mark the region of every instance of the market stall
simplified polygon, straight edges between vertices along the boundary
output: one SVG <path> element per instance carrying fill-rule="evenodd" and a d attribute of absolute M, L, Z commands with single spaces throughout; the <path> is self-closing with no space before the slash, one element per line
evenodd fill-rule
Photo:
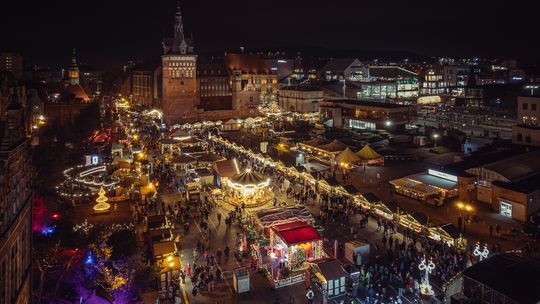
<path fill-rule="evenodd" d="M 390 221 L 395 219 L 395 218 L 399 217 L 399 207 L 396 202 L 392 201 L 386 202 L 378 201 L 380 202 L 373 204 L 373 209 L 374 213 L 383 218 Z"/>
<path fill-rule="evenodd" d="M 399 224 L 404 227 L 412 230 L 418 233 L 419 233 L 425 230 L 428 226 L 429 220 L 428 216 L 423 213 L 419 212 L 415 212 L 413 213 L 408 213 L 402 214 L 399 218 Z"/>
<path fill-rule="evenodd" d="M 265 264 L 269 263 L 271 269 L 270 273 L 274 284 L 276 288 L 296 283 L 305 280 L 305 272 L 308 268 L 308 262 L 316 261 L 325 257 L 323 249 L 323 240 L 319 233 L 310 225 L 302 221 L 293 221 L 283 224 L 272 226 L 270 230 L 270 244 L 267 248 L 267 255 L 268 259 Z"/>
<path fill-rule="evenodd" d="M 321 290 L 323 297 L 323 303 L 326 303 L 328 299 L 340 296 L 346 294 L 346 280 L 349 276 L 349 273 L 343 269 L 342 263 L 334 259 L 331 259 L 311 264 L 310 268 L 315 285 Z"/>
<path fill-rule="evenodd" d="M 360 162 L 370 165 L 384 165 L 384 157 L 379 154 L 368 144 L 365 144 L 363 148 L 359 150 L 356 154 L 360 159 Z"/>
<path fill-rule="evenodd" d="M 428 237 L 435 240 L 444 242 L 445 244 L 461 249 L 466 249 L 467 240 L 463 236 L 453 224 L 449 223 L 442 225 L 428 228 Z"/>

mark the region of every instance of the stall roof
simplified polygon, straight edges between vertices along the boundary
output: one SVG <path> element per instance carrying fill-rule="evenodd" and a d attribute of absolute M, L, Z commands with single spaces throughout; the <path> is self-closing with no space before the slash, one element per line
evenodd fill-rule
<path fill-rule="evenodd" d="M 538 292 L 538 286 L 540 286 L 540 262 L 536 260 L 523 258 L 511 253 L 505 253 L 503 254 L 495 255 L 476 264 L 464 270 L 463 275 L 468 277 L 485 285 L 495 290 L 499 293 L 519 303 L 526 304 L 538 303 L 540 300 L 540 292 Z"/>
<path fill-rule="evenodd" d="M 347 193 L 351 195 L 355 195 L 359 193 L 359 190 L 353 185 L 346 185 L 344 186 L 343 187 L 343 188 Z"/>
<path fill-rule="evenodd" d="M 237 163 L 235 159 L 229 159 L 220 161 L 214 163 L 214 170 L 222 177 L 231 177 L 239 174 L 240 173 L 238 164 Z"/>
<path fill-rule="evenodd" d="M 406 188 L 428 195 L 434 194 L 438 192 L 434 187 L 430 186 L 419 181 L 416 181 L 406 177 L 405 178 L 401 178 L 389 181 L 391 182 L 389 183 L 397 187 L 402 187 Z"/>
<path fill-rule="evenodd" d="M 154 256 L 161 256 L 169 254 L 174 254 L 176 251 L 176 245 L 174 241 L 167 241 L 165 242 L 154 242 L 152 245 L 153 252 Z"/>
<path fill-rule="evenodd" d="M 454 239 L 458 239 L 461 235 L 462 234 L 458 231 L 457 227 L 450 223 L 446 224 L 439 227 L 443 230 Z"/>
<path fill-rule="evenodd" d="M 304 243 L 316 240 L 321 239 L 321 237 L 317 231 L 311 226 L 302 221 L 295 221 L 292 222 L 274 226 L 272 228 L 288 246 Z"/>
<path fill-rule="evenodd" d="M 449 190 L 454 189 L 457 185 L 457 183 L 452 181 L 427 174 L 419 174 L 415 175 L 409 176 L 409 178 L 420 182 L 426 184 L 447 190 Z"/>
<path fill-rule="evenodd" d="M 166 224 L 166 219 L 164 214 L 159 214 L 161 215 L 152 215 L 148 216 L 147 221 L 148 227 L 151 228 L 161 227 L 161 226 Z"/>
<path fill-rule="evenodd" d="M 170 229 L 166 228 L 162 229 L 155 229 L 149 230 L 149 235 L 152 241 L 159 241 L 161 240 L 170 238 L 172 235 L 172 233 Z"/>
<path fill-rule="evenodd" d="M 322 262 L 316 264 L 325 278 L 325 279 L 329 280 L 333 280 L 338 279 L 342 277 L 347 277 L 348 273 L 343 269 L 343 264 L 337 260 L 333 259 Z"/>
<path fill-rule="evenodd" d="M 428 216 L 421 212 L 415 212 L 410 214 L 410 216 L 420 224 L 424 226 L 427 226 L 429 218 L 428 217 Z"/>
<path fill-rule="evenodd" d="M 368 192 L 361 195 L 365 198 L 363 199 L 367 200 L 369 203 L 373 203 L 373 204 L 381 201 L 380 198 L 373 193 L 372 192 Z"/>
<path fill-rule="evenodd" d="M 383 202 L 383 203 L 388 209 L 394 213 L 396 213 L 399 209 L 399 205 L 394 201 L 389 201 L 387 202 Z"/>

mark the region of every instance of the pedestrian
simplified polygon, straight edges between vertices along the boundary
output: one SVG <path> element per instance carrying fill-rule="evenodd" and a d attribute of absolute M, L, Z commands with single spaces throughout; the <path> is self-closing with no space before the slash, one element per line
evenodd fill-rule
<path fill-rule="evenodd" d="M 495 228 L 496 232 L 496 236 L 498 237 L 502 236 L 500 234 L 501 226 L 500 228 L 499 224 L 496 224 Z"/>
<path fill-rule="evenodd" d="M 221 222 L 222 215 L 219 211 L 217 214 L 218 226 L 219 226 Z"/>
<path fill-rule="evenodd" d="M 490 237 L 493 237 L 493 226 L 491 225 L 490 224 L 488 228 Z"/>

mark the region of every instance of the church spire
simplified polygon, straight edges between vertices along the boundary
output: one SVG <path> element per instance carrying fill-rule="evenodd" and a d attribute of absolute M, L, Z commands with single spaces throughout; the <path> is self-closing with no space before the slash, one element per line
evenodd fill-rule
<path fill-rule="evenodd" d="M 71 62 L 71 66 L 68 70 L 68 74 L 69 84 L 74 85 L 78 85 L 79 83 L 79 68 L 77 63 L 76 54 L 76 50 L 77 49 L 73 48 Z"/>

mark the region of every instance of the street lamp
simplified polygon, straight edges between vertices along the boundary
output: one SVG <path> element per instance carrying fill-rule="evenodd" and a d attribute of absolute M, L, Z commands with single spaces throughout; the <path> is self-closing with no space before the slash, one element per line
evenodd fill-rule
<path fill-rule="evenodd" d="M 385 126 L 388 127 L 390 127 L 392 125 L 392 121 L 388 120 L 385 121 Z"/>
<path fill-rule="evenodd" d="M 435 133 L 434 135 L 433 133 L 434 142 L 434 146 L 437 147 L 437 139 L 439 138 L 439 134 Z"/>

